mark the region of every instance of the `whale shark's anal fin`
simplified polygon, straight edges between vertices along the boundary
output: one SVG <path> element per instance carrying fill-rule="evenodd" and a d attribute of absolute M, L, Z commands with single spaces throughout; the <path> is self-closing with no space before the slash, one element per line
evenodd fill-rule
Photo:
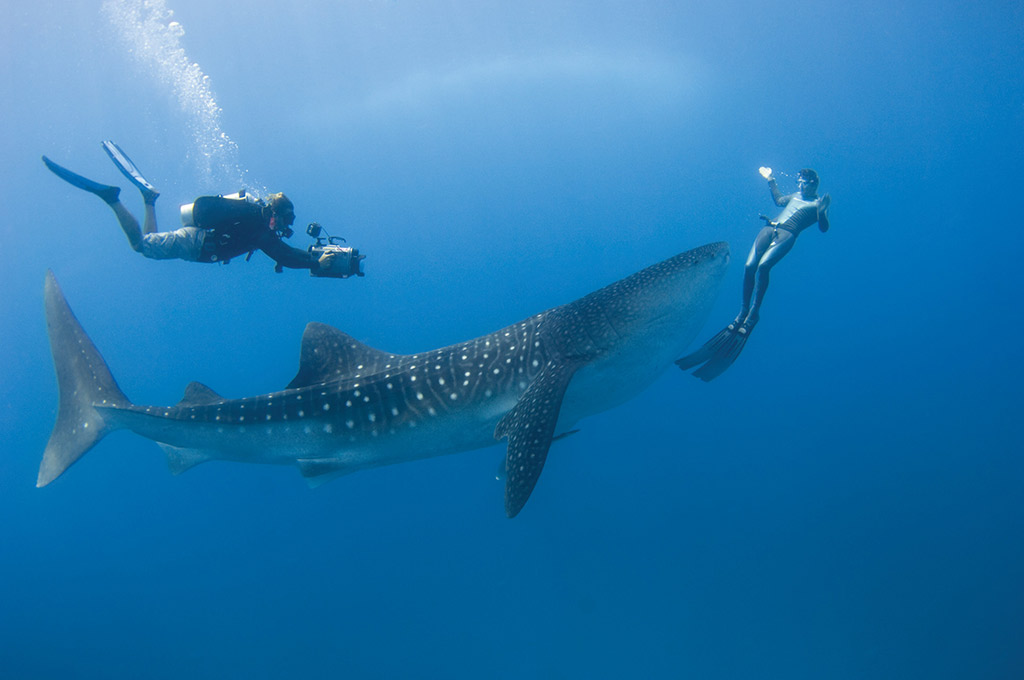
<path fill-rule="evenodd" d="M 518 514 L 529 498 L 543 469 L 547 454 L 554 437 L 554 432 L 565 391 L 575 371 L 581 366 L 582 362 L 561 363 L 550 360 L 521 396 L 516 404 L 499 422 L 495 430 L 496 440 L 508 436 L 508 446 L 505 461 L 505 508 L 507 517 L 512 518 Z"/>
<path fill-rule="evenodd" d="M 180 474 L 206 461 L 213 459 L 213 456 L 208 452 L 203 450 L 197 449 L 177 447 L 161 442 L 157 442 L 160 447 L 166 454 L 168 466 L 172 473 L 176 475 Z"/>
<path fill-rule="evenodd" d="M 364 344 L 344 332 L 325 324 L 313 322 L 306 325 L 302 340 L 300 355 L 300 368 L 294 379 L 288 384 L 286 389 L 299 388 L 321 383 L 373 374 L 399 362 L 403 356 L 387 353 Z"/>

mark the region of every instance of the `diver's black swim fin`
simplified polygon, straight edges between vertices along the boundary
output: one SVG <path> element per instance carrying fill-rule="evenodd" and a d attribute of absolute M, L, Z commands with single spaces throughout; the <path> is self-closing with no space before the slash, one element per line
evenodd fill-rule
<path fill-rule="evenodd" d="M 692 374 L 696 377 L 707 382 L 721 375 L 736 359 L 742 351 L 748 338 L 748 333 L 730 332 L 730 338 L 719 350 L 716 354 L 701 367 Z"/>
<path fill-rule="evenodd" d="M 688 370 L 703 363 L 692 375 L 707 382 L 722 374 L 736 359 L 743 349 L 752 328 L 733 324 L 718 333 L 696 351 L 674 362 L 683 370 Z"/>
<path fill-rule="evenodd" d="M 115 142 L 106 140 L 101 143 L 105 151 L 124 176 L 139 188 L 146 202 L 154 202 L 159 195 L 155 187 L 144 177 L 131 160 Z"/>
<path fill-rule="evenodd" d="M 731 329 L 727 327 L 714 336 L 696 351 L 675 361 L 676 365 L 685 371 L 707 361 L 716 355 L 725 344 L 728 343 L 733 333 Z"/>
<path fill-rule="evenodd" d="M 77 174 L 55 163 L 45 156 L 41 158 L 49 170 L 62 179 L 76 187 L 97 195 L 110 205 L 119 201 L 120 187 L 101 184 Z"/>

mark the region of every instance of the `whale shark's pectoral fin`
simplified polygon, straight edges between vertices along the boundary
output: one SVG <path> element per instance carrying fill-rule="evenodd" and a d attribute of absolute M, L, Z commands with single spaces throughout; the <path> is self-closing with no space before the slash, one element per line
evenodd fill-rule
<path fill-rule="evenodd" d="M 503 457 L 499 464 L 497 469 L 495 472 L 495 480 L 500 481 L 504 481 L 506 477 L 506 461 Z M 552 442 L 566 438 L 571 435 L 578 433 L 580 429 L 575 429 L 556 435 L 552 438 Z"/>
<path fill-rule="evenodd" d="M 202 463 L 212 459 L 212 457 L 209 452 L 199 449 L 185 448 L 177 447 L 161 442 L 157 442 L 166 455 L 169 468 L 174 475 L 180 474 Z"/>
<path fill-rule="evenodd" d="M 313 322 L 306 326 L 302 339 L 300 355 L 300 368 L 294 379 L 287 385 L 287 389 L 299 388 L 321 383 L 376 373 L 397 362 L 402 356 L 387 353 L 364 344 L 344 332 L 325 324 Z"/>
<path fill-rule="evenodd" d="M 579 429 L 575 429 L 556 435 L 553 437 L 552 441 L 557 441 L 568 437 L 579 432 Z"/>
<path fill-rule="evenodd" d="M 573 375 L 583 362 L 560 363 L 550 360 L 512 408 L 499 422 L 495 430 L 496 440 L 508 436 L 508 447 L 505 460 L 506 483 L 505 488 L 505 508 L 507 517 L 514 518 L 526 503 L 542 471 L 554 432 L 565 391 Z"/>

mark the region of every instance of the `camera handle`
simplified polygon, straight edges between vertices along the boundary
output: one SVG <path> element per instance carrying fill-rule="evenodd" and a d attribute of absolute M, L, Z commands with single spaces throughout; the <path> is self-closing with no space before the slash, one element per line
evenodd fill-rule
<path fill-rule="evenodd" d="M 333 245 L 337 245 L 340 243 L 345 243 L 348 241 L 343 237 L 329 235 L 320 223 L 314 222 L 308 225 L 306 233 L 315 239 L 317 247 L 322 247 L 328 244 Z"/>

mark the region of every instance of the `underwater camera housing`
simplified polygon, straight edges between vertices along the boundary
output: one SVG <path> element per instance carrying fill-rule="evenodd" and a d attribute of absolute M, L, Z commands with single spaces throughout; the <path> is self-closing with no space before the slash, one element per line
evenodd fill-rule
<path fill-rule="evenodd" d="M 358 248 L 338 245 L 346 240 L 341 237 L 329 236 L 323 229 L 322 225 L 314 222 L 309 224 L 306 231 L 308 235 L 316 239 L 316 244 L 309 247 L 308 251 L 316 259 L 326 253 L 334 253 L 334 260 L 330 269 L 325 271 L 310 270 L 311 276 L 337 278 L 347 278 L 353 276 L 363 277 L 362 262 L 366 256 L 360 254 Z"/>

